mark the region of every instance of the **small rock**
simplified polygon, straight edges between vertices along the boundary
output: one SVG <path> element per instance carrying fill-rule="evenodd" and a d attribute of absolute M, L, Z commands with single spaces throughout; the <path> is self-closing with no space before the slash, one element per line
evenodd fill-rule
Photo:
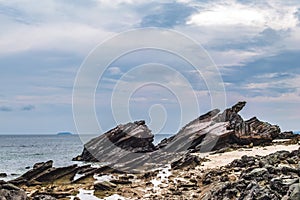
<path fill-rule="evenodd" d="M 106 181 L 105 182 L 97 183 L 94 185 L 95 190 L 102 191 L 112 190 L 112 189 L 117 187 L 116 185 L 110 182 Z"/>
<path fill-rule="evenodd" d="M 47 195 L 37 195 L 33 197 L 33 200 L 57 200 L 57 199 L 51 196 Z"/>
<path fill-rule="evenodd" d="M 174 162 L 171 163 L 171 168 L 175 170 L 178 169 L 182 169 L 187 167 L 191 167 L 193 168 L 199 165 L 201 161 L 201 159 L 197 156 L 189 154 L 187 154 L 185 155 L 178 160 Z"/>
<path fill-rule="evenodd" d="M 7 176 L 7 174 L 5 173 L 0 173 L 0 178 L 6 178 Z"/>
<path fill-rule="evenodd" d="M 253 169 L 250 173 L 244 175 L 244 178 L 250 180 L 250 179 L 253 180 L 253 179 L 260 180 L 264 180 L 268 178 L 269 177 L 269 173 L 267 169 L 265 168 L 255 168 L 257 169 Z"/>
<path fill-rule="evenodd" d="M 285 198 L 285 199 L 294 200 L 299 200 L 300 198 L 300 183 L 296 183 L 296 184 L 291 185 L 287 194 Z"/>

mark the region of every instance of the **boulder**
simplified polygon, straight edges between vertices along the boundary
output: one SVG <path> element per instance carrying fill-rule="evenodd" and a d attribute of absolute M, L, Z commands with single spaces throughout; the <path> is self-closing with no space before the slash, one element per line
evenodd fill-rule
<path fill-rule="evenodd" d="M 32 186 L 41 185 L 45 183 L 52 183 L 57 182 L 67 184 L 67 183 L 71 183 L 73 179 L 77 172 L 90 166 L 87 166 L 77 167 L 77 165 L 73 165 L 65 167 L 62 167 L 58 168 L 52 167 L 53 163 L 53 161 L 48 161 L 46 162 L 38 163 L 34 165 L 32 169 L 27 172 L 19 177 L 13 180 L 12 180 L 8 182 L 16 185 L 19 186 L 27 185 L 25 186 Z"/>
<path fill-rule="evenodd" d="M 32 167 L 34 168 L 28 171 L 24 174 L 16 179 L 10 181 L 10 183 L 17 185 L 20 185 L 25 184 L 29 181 L 34 179 L 39 175 L 43 173 L 49 169 L 52 168 L 53 164 L 53 161 L 52 160 L 45 162 L 37 163 Z"/>
<path fill-rule="evenodd" d="M 0 181 L 0 199 L 3 200 L 26 200 L 27 198 L 27 196 L 25 192 L 19 188 L 12 184 L 4 182 L 5 181 Z"/>
<path fill-rule="evenodd" d="M 145 124 L 145 121 L 137 121 L 133 123 L 128 123 L 124 125 L 119 125 L 115 128 L 93 139 L 84 145 L 84 149 L 82 154 L 73 160 L 86 161 L 91 161 L 110 162 L 113 160 L 117 160 L 123 157 L 129 153 L 138 153 L 151 152 L 155 150 L 155 146 L 153 144 L 154 136 Z"/>
<path fill-rule="evenodd" d="M 297 137 L 298 136 L 296 133 L 295 135 L 293 131 L 284 131 L 286 132 L 282 132 L 279 134 L 278 135 L 276 139 L 292 139 Z"/>
<path fill-rule="evenodd" d="M 299 200 L 300 198 L 300 183 L 296 183 L 296 184 L 291 185 L 289 189 L 288 193 L 290 200 Z"/>
<path fill-rule="evenodd" d="M 111 190 L 117 187 L 116 185 L 108 181 L 104 181 L 106 182 L 102 182 L 96 183 L 94 185 L 94 189 L 97 191 L 106 191 Z"/>
<path fill-rule="evenodd" d="M 49 195 L 37 195 L 32 198 L 34 200 L 58 200 L 56 198 Z"/>
<path fill-rule="evenodd" d="M 180 130 L 176 135 L 164 140 L 156 146 L 157 148 L 166 150 L 167 151 L 176 151 L 176 152 L 189 150 L 207 152 L 207 151 L 216 150 L 223 148 L 230 144 L 236 143 L 242 145 L 247 145 L 251 144 L 256 145 L 271 143 L 273 139 L 277 137 L 280 132 L 280 128 L 276 125 L 272 125 L 266 122 L 262 122 L 255 117 L 245 121 L 243 119 L 238 113 L 243 109 L 247 102 L 238 102 L 238 103 L 227 109 L 222 113 L 219 114 L 220 110 L 216 109 L 209 112 L 192 121 Z"/>
<path fill-rule="evenodd" d="M 175 170 L 178 169 L 182 169 L 188 167 L 189 167 L 193 168 L 197 166 L 201 163 L 201 159 L 197 156 L 189 154 L 184 155 L 182 158 L 181 158 L 176 161 L 172 162 L 171 164 L 171 168 Z"/>

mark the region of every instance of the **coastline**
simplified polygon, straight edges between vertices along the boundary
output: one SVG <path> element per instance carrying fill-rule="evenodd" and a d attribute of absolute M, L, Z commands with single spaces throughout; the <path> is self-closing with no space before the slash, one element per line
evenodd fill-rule
<path fill-rule="evenodd" d="M 246 157 L 262 158 L 274 154 L 280 155 L 280 152 L 291 152 L 296 151 L 300 152 L 300 148 L 299 144 L 295 144 L 285 145 L 276 143 L 270 146 L 258 147 L 244 147 L 228 152 L 218 153 L 217 151 L 208 153 L 206 155 L 197 153 L 193 154 L 204 160 L 195 167 L 192 162 L 185 167 L 174 170 L 169 164 L 164 168 L 159 168 L 140 174 L 121 174 L 114 172 L 102 172 L 97 175 L 86 177 L 77 177 L 80 181 L 69 183 L 64 183 L 55 181 L 45 187 L 41 187 L 38 183 L 31 186 L 24 185 L 20 187 L 26 192 L 29 197 L 33 196 L 37 193 L 43 195 L 55 196 L 59 199 L 81 199 L 85 200 L 114 199 L 181 199 L 182 194 L 187 199 L 205 199 L 204 196 L 208 194 L 208 191 L 213 191 L 211 187 L 215 187 L 216 182 L 212 180 L 209 184 L 203 186 L 203 181 L 208 174 L 217 172 L 221 173 L 224 169 L 237 170 L 237 173 L 228 175 L 234 181 L 238 180 L 238 175 L 241 175 L 248 167 L 242 167 L 238 170 L 234 167 L 228 167 L 238 160 Z M 288 167 L 294 167 L 295 165 L 286 163 L 280 165 Z M 97 171 L 102 167 L 94 167 Z M 299 154 L 298 152 L 298 161 L 300 161 Z M 213 179 L 217 177 L 210 177 Z M 224 175 L 218 175 L 221 177 Z"/>

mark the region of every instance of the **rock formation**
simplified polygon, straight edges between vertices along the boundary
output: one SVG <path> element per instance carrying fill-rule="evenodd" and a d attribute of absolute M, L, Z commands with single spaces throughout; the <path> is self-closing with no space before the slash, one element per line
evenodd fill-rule
<path fill-rule="evenodd" d="M 222 112 L 216 108 L 190 122 L 172 137 L 162 140 L 158 145 L 154 146 L 153 141 L 154 136 L 143 121 L 138 121 L 119 126 L 93 139 L 84 145 L 83 153 L 73 159 L 80 161 L 104 162 L 108 164 L 101 167 L 93 167 L 89 165 L 80 166 L 74 165 L 57 168 L 53 167 L 53 161 L 42 162 L 35 164 L 33 168 L 18 178 L 7 182 L 0 181 L 0 199 L 7 200 L 13 199 L 20 200 L 46 200 L 65 199 L 71 196 L 78 199 L 75 195 L 82 189 L 94 191 L 96 196 L 102 198 L 116 193 L 130 199 L 257 199 L 271 199 L 300 200 L 300 149 L 291 152 L 287 151 L 281 151 L 265 156 L 244 156 L 240 159 L 235 160 L 228 165 L 205 170 L 200 167 L 203 163 L 210 161 L 208 157 L 204 157 L 196 152 L 206 152 L 214 150 L 216 154 L 224 153 L 227 149 L 250 148 L 256 145 L 268 145 L 275 139 L 287 139 L 294 144 L 298 144 L 300 137 L 290 132 L 280 133 L 280 127 L 259 120 L 255 117 L 245 121 L 238 113 L 244 108 L 246 102 L 240 102 Z"/>
<path fill-rule="evenodd" d="M 210 191 L 203 195 L 200 199 L 214 199 L 218 200 L 227 199 L 270 199 L 279 200 L 283 199 L 296 200 L 300 199 L 300 169 L 298 165 L 300 158 L 300 149 L 292 152 L 280 151 L 264 157 L 256 157 L 244 156 L 240 159 L 234 161 L 225 167 L 219 170 L 218 172 L 212 171 L 206 173 L 202 182 L 204 188 L 206 185 L 210 185 Z M 232 177 L 236 177 L 233 180 Z M 215 173 L 215 175 L 211 174 Z"/>
<path fill-rule="evenodd" d="M 164 164 L 168 161 L 178 158 L 189 152 L 206 152 L 219 149 L 225 147 L 230 144 L 248 145 L 250 144 L 257 145 L 269 143 L 279 135 L 281 129 L 276 125 L 272 125 L 266 122 L 262 122 L 255 117 L 245 121 L 238 113 L 244 108 L 247 102 L 239 102 L 221 113 L 217 108 L 203 115 L 192 121 L 180 130 L 178 133 L 171 137 L 163 140 L 156 146 L 153 145 L 153 135 L 146 125 L 144 121 L 139 121 L 118 126 L 115 128 L 85 144 L 83 153 L 73 159 L 79 161 L 90 161 L 109 162 L 112 167 L 123 165 L 122 170 L 130 168 L 136 168 L 151 164 Z"/>
<path fill-rule="evenodd" d="M 3 200 L 26 200 L 27 198 L 27 196 L 24 190 L 22 190 L 14 185 L 0 180 L 0 199 Z"/>
<path fill-rule="evenodd" d="M 113 160 L 117 160 L 123 157 L 129 153 L 141 153 L 152 152 L 155 150 L 155 146 L 153 144 L 154 136 L 145 124 L 145 121 L 137 121 L 133 123 L 128 123 L 124 125 L 119 125 L 115 128 L 98 137 L 93 139 L 84 145 L 84 149 L 82 154 L 72 160 L 83 161 L 93 161 L 110 162 Z"/>

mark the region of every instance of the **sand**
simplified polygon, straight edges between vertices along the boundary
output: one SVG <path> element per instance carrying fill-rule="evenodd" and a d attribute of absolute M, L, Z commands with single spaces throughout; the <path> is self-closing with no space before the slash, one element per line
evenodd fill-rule
<path fill-rule="evenodd" d="M 250 156 L 257 156 L 255 155 L 261 156 L 265 156 L 282 150 L 291 151 L 299 149 L 300 145 L 275 145 L 271 146 L 261 147 L 256 147 L 244 149 L 243 148 L 235 151 L 216 154 L 210 155 L 212 154 L 200 154 L 201 157 L 205 157 L 211 161 L 204 162 L 200 169 L 211 169 L 221 167 L 226 165 L 232 162 L 233 160 L 238 159 L 245 155 Z"/>

